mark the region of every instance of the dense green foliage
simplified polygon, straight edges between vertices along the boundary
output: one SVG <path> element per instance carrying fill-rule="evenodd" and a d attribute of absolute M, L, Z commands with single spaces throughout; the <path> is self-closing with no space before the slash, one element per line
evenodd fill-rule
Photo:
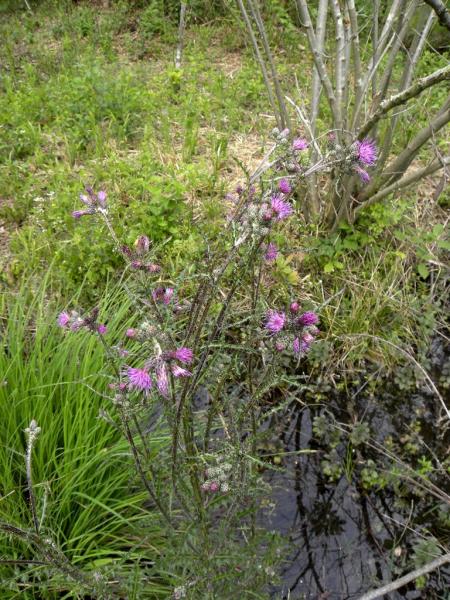
<path fill-rule="evenodd" d="M 94 336 L 65 336 L 56 325 L 56 312 L 48 306 L 47 296 L 51 291 L 50 277 L 46 277 L 35 293 L 30 290 L 32 281 L 26 281 L 17 293 L 5 295 L 0 304 L 2 345 L 0 349 L 0 405 L 3 416 L 0 437 L 0 463 L 2 467 L 0 521 L 27 528 L 31 523 L 25 475 L 25 429 L 34 418 L 42 429 L 35 447 L 32 464 L 38 512 L 42 529 L 64 552 L 71 562 L 89 572 L 105 568 L 113 569 L 120 578 L 133 580 L 133 562 L 155 558 L 164 542 L 164 532 L 143 506 L 145 495 L 125 467 L 130 463 L 129 449 L 108 421 L 99 417 L 99 408 L 105 408 L 104 397 L 96 391 L 108 389 L 102 373 L 103 350 Z M 35 597 L 33 580 L 45 582 L 48 576 L 34 566 L 4 566 L 0 567 L 1 598 Z M 109 335 L 118 337 L 122 332 L 128 308 L 126 299 L 115 294 L 107 294 L 101 309 L 113 315 L 109 323 Z M 36 558 L 29 544 L 14 542 L 3 534 L 0 538 L 0 555 L 10 558 Z M 72 584 L 57 576 L 48 583 L 48 598 L 52 598 Z M 156 453 L 167 444 L 163 435 L 159 434 L 151 438 L 152 451 Z M 165 587 L 155 579 L 154 590 L 156 596 Z M 142 536 L 144 526 L 147 535 Z"/>

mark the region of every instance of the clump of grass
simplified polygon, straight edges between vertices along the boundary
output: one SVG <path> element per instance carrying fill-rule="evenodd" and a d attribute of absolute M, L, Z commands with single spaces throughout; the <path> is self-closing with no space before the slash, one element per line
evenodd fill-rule
<path fill-rule="evenodd" d="M 98 414 L 103 400 L 95 391 L 101 380 L 102 351 L 92 338 L 84 336 L 63 336 L 56 325 L 56 316 L 47 299 L 51 289 L 51 278 L 48 274 L 35 292 L 27 281 L 16 293 L 7 293 L 2 297 L 0 331 L 2 342 L 0 353 L 0 406 L 3 417 L 0 438 L 1 489 L 0 520 L 30 530 L 32 525 L 26 482 L 24 457 L 26 445 L 25 429 L 34 418 L 40 426 L 41 432 L 33 450 L 33 476 L 36 501 L 42 537 L 49 535 L 74 566 L 80 567 L 86 572 L 109 570 L 125 583 L 134 577 L 134 565 L 141 561 L 147 565 L 146 576 L 156 580 L 150 587 L 156 597 L 165 593 L 164 578 L 152 573 L 151 565 L 164 546 L 164 532 L 143 504 L 145 496 L 126 467 L 130 460 L 129 452 L 115 429 Z M 73 582 L 42 574 L 35 565 L 0 565 L 2 598 L 35 597 L 35 581 L 47 581 L 47 594 L 40 597 L 51 598 L 67 589 Z M 28 544 L 16 541 L 2 534 L 0 538 L 0 554 L 12 560 L 31 560 L 32 552 Z M 104 306 L 112 316 L 109 325 L 112 335 L 127 317 L 127 304 L 113 292 L 109 292 Z M 156 433 L 149 442 L 153 452 L 158 452 L 166 443 L 164 435 Z"/>

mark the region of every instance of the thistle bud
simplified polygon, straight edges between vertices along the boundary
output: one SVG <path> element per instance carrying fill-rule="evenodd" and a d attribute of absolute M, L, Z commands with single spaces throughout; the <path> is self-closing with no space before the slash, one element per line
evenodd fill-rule
<path fill-rule="evenodd" d="M 136 240 L 134 244 L 136 251 L 136 253 L 140 256 L 148 252 L 150 247 L 150 241 L 148 237 L 144 235 L 140 235 Z"/>

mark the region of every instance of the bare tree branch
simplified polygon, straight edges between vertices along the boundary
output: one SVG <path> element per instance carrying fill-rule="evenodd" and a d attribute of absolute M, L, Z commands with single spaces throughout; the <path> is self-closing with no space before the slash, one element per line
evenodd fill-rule
<path fill-rule="evenodd" d="M 447 9 L 444 4 L 441 0 L 424 0 L 426 4 L 428 4 L 434 11 L 438 17 L 440 24 L 445 27 L 450 31 L 450 13 Z"/>
<path fill-rule="evenodd" d="M 380 191 L 384 185 L 395 182 L 404 174 L 422 146 L 438 131 L 450 121 L 450 97 L 442 109 L 427 126 L 421 129 L 416 136 L 412 139 L 404 150 L 400 153 L 398 157 L 391 162 L 386 170 L 370 184 L 369 184 L 358 198 L 358 202 L 364 202 Z"/>
<path fill-rule="evenodd" d="M 374 600 L 392 592 L 404 586 L 418 578 L 431 572 L 445 565 L 450 562 L 450 552 L 432 561 L 426 565 L 413 571 L 406 575 L 376 590 L 373 590 L 361 596 L 358 600 Z"/>
<path fill-rule="evenodd" d="M 402 92 L 382 102 L 377 110 L 361 128 L 358 133 L 357 137 L 364 137 L 385 114 L 392 109 L 405 103 L 412 98 L 416 97 L 426 89 L 444 80 L 450 80 L 450 65 L 446 66 L 428 76 L 418 80 L 411 86 Z"/>
<path fill-rule="evenodd" d="M 410 86 L 417 63 L 422 53 L 430 30 L 433 23 L 436 18 L 434 12 L 430 10 L 428 16 L 426 14 L 421 31 L 416 32 L 410 50 L 407 54 L 407 62 L 404 69 L 401 82 L 398 91 L 400 93 Z M 393 115 L 389 126 L 385 134 L 383 145 L 378 162 L 378 169 L 382 170 L 387 160 L 388 160 L 397 123 L 399 119 L 399 115 Z"/>
<path fill-rule="evenodd" d="M 283 128 L 282 120 L 280 114 L 280 112 L 277 108 L 273 94 L 271 83 L 268 74 L 267 69 L 258 44 L 251 22 L 242 0 L 236 0 L 244 20 L 255 54 L 258 62 L 260 66 L 264 81 L 267 90 L 270 103 L 279 127 Z"/>
<path fill-rule="evenodd" d="M 185 23 L 186 11 L 187 6 L 186 2 L 181 2 L 180 9 L 179 25 L 178 34 L 178 42 L 176 51 L 175 62 L 175 69 L 181 69 L 182 54 L 184 41 Z"/>
<path fill-rule="evenodd" d="M 297 0 L 297 4 L 300 15 L 303 20 L 307 33 L 310 48 L 313 55 L 314 62 L 318 72 L 325 91 L 326 96 L 332 112 L 335 126 L 337 130 L 337 124 L 340 120 L 337 105 L 335 93 L 320 52 L 318 51 L 319 46 L 316 35 L 315 35 L 306 0 Z"/>
<path fill-rule="evenodd" d="M 263 45 L 269 64 L 272 76 L 272 78 L 279 106 L 282 120 L 282 127 L 290 127 L 289 116 L 284 101 L 278 76 L 266 32 L 257 1 L 251 0 L 247 0 L 251 12 L 260 34 Z"/>
<path fill-rule="evenodd" d="M 380 201 L 399 190 L 409 186 L 427 176 L 445 167 L 450 164 L 450 157 L 446 157 L 441 160 L 435 160 L 426 167 L 415 171 L 408 175 L 406 175 L 394 183 L 381 190 L 355 209 L 354 214 L 356 215 L 362 210 L 375 203 Z"/>
<path fill-rule="evenodd" d="M 339 120 L 336 124 L 336 128 L 340 130 L 343 128 L 343 103 L 344 89 L 347 82 L 345 80 L 346 63 L 345 42 L 343 19 L 338 0 L 331 0 L 332 7 L 335 25 L 336 56 L 335 57 L 335 80 L 336 96 L 337 112 Z"/>

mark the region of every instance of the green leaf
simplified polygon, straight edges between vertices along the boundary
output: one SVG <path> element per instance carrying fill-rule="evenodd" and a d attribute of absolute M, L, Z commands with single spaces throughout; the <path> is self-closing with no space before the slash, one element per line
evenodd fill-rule
<path fill-rule="evenodd" d="M 429 275 L 429 270 L 425 264 L 423 263 L 419 263 L 417 266 L 417 270 L 421 278 L 426 279 Z"/>
<path fill-rule="evenodd" d="M 324 272 L 326 273 L 330 273 L 334 272 L 335 268 L 333 263 L 331 262 L 324 264 Z"/>

